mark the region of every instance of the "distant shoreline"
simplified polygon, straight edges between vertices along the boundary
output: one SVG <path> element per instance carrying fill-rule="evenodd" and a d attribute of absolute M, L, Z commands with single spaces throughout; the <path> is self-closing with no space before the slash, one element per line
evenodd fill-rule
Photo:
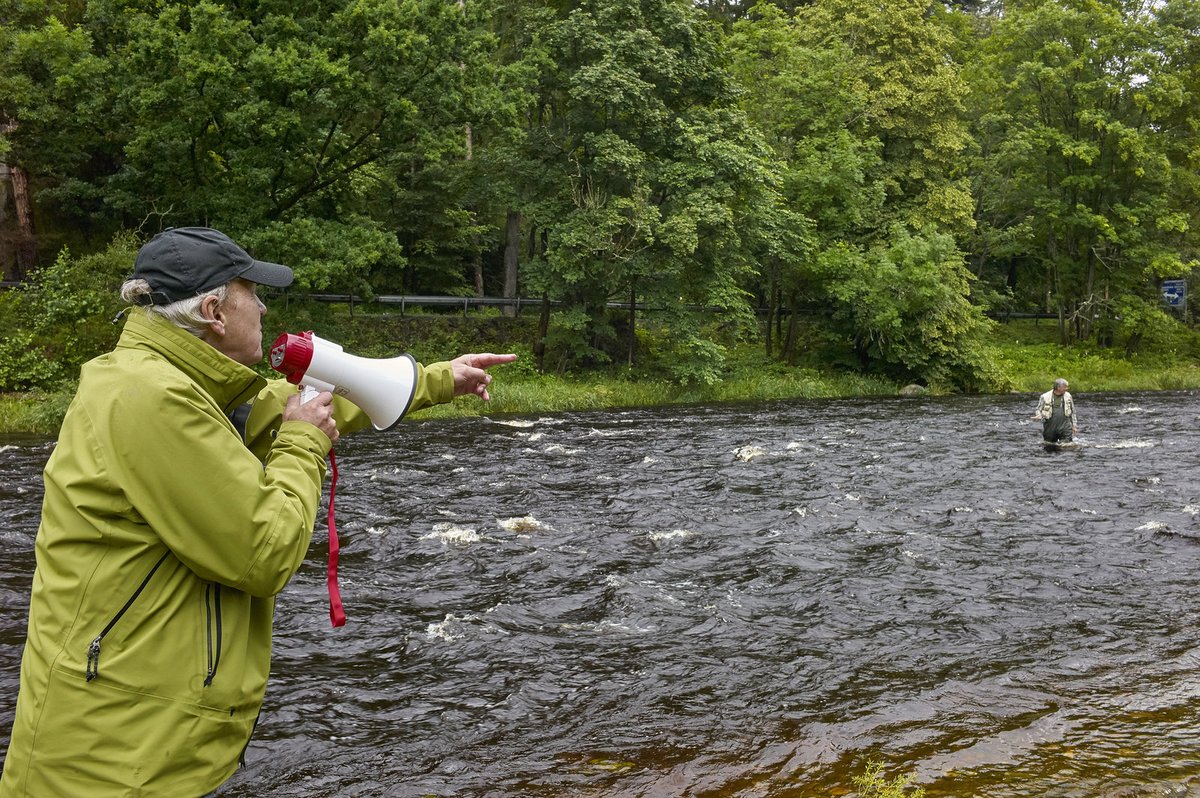
<path fill-rule="evenodd" d="M 809 369 L 774 370 L 746 367 L 733 371 L 725 381 L 711 386 L 682 387 L 666 381 L 645 381 L 599 376 L 552 376 L 526 372 L 508 376 L 500 366 L 493 373 L 492 401 L 485 403 L 471 397 L 458 397 L 454 402 L 417 412 L 408 421 L 502 415 L 518 415 L 739 402 L 903 396 L 905 385 L 877 377 L 837 373 L 822 374 Z M 1033 396 L 1047 390 L 1057 375 L 1066 377 L 1078 395 L 1132 391 L 1200 390 L 1200 363 L 1134 363 L 1118 358 L 1105 360 L 1088 353 L 1085 364 L 1063 362 L 1053 371 L 1042 365 L 1014 376 L 1010 368 L 1011 389 L 1006 392 L 984 392 L 972 395 L 1000 395 L 1004 393 L 1025 393 Z M 0 435 L 55 435 L 76 387 L 69 385 L 57 391 L 0 394 Z"/>

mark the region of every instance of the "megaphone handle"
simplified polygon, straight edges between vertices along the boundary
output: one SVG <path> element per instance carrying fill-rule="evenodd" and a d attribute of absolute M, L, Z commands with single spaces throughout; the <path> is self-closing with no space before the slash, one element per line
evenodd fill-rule
<path fill-rule="evenodd" d="M 318 379 L 310 377 L 302 382 L 300 386 L 301 390 L 301 403 L 307 402 L 321 392 L 326 391 L 334 394 L 336 386 Z"/>
<path fill-rule="evenodd" d="M 327 518 L 328 538 L 327 585 L 330 601 L 330 617 L 332 625 L 336 628 L 344 625 L 346 620 L 338 584 L 337 571 L 339 548 L 339 542 L 336 530 L 334 507 L 338 472 L 335 452 L 331 449 L 329 455 L 331 466 L 331 484 Z"/>

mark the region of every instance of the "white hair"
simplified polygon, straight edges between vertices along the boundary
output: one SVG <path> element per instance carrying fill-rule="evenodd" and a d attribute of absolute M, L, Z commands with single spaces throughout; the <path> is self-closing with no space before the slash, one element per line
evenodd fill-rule
<path fill-rule="evenodd" d="M 201 337 L 209 328 L 211 320 L 204 318 L 200 311 L 201 304 L 206 297 L 214 296 L 220 304 L 225 301 L 228 295 L 228 284 L 208 290 L 195 296 L 164 305 L 146 304 L 142 305 L 147 311 L 157 314 L 164 319 L 197 337 Z M 141 304 L 140 297 L 149 295 L 153 290 L 145 279 L 130 279 L 123 284 L 120 291 L 122 300 L 134 304 Z"/>
<path fill-rule="evenodd" d="M 1054 385 L 1055 388 L 1061 387 L 1065 388 L 1069 385 L 1067 380 L 1063 378 L 1059 378 L 1055 380 Z"/>

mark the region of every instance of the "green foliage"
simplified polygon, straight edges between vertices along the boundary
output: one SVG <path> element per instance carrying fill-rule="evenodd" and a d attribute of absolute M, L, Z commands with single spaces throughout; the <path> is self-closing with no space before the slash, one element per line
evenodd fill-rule
<path fill-rule="evenodd" d="M 1113 305 L 1112 319 L 1115 323 L 1115 336 L 1123 345 L 1127 355 L 1145 349 L 1161 351 L 1169 347 L 1181 326 L 1171 317 L 1159 298 L 1149 301 L 1140 297 L 1127 295 L 1119 298 Z"/>
<path fill-rule="evenodd" d="M 504 366 L 504 374 L 531 376 L 536 373 L 531 347 L 536 321 L 536 315 L 507 318 L 490 311 L 432 313 L 420 311 L 400 313 L 383 311 L 376 305 L 361 306 L 352 310 L 348 304 L 324 303 L 292 300 L 285 305 L 275 302 L 263 322 L 264 332 L 269 343 L 277 333 L 310 330 L 360 356 L 383 358 L 409 351 L 419 362 L 428 363 L 451 359 L 467 352 L 511 352 L 519 355 L 518 361 Z"/>
<path fill-rule="evenodd" d="M 369 297 L 373 293 L 368 278 L 402 268 L 405 258 L 395 236 L 381 229 L 379 224 L 367 218 L 349 216 L 341 220 L 327 220 L 305 217 L 286 222 L 273 222 L 246 234 L 240 241 L 258 257 L 287 264 L 295 271 L 295 290 L 318 292 L 355 293 Z"/>
<path fill-rule="evenodd" d="M 526 206 L 528 223 L 544 231 L 545 253 L 527 263 L 522 279 L 528 289 L 560 302 L 548 340 L 561 368 L 604 365 L 621 356 L 629 331 L 617 335 L 617 326 L 628 322 L 609 317 L 609 301 L 634 299 L 656 308 L 692 305 L 746 312 L 749 296 L 740 287 L 756 269 L 753 237 L 766 227 L 757 217 L 782 203 L 774 191 L 765 147 L 736 105 L 735 87 L 722 67 L 719 32 L 692 4 L 678 0 L 582 0 L 554 18 L 530 17 L 542 44 L 536 113 L 513 163 L 520 175 L 541 175 L 538 199 Z M 679 380 L 709 379 L 699 365 L 719 349 L 691 338 L 692 321 L 680 314 L 663 323 L 677 322 Z"/>
<path fill-rule="evenodd" d="M 919 787 L 908 789 L 912 779 L 912 775 L 898 776 L 889 782 L 882 774 L 883 764 L 877 761 L 870 761 L 863 774 L 853 779 L 858 798 L 922 798 L 925 794 L 923 788 Z"/>
<path fill-rule="evenodd" d="M 1027 304 L 1046 302 L 1074 322 L 1066 330 L 1087 339 L 1097 330 L 1104 337 L 1123 324 L 1115 317 L 1131 310 L 1109 303 L 1108 297 L 1127 296 L 1153 302 L 1157 277 L 1189 277 L 1195 268 L 1198 190 L 1193 157 L 1199 134 L 1197 97 L 1185 87 L 1196 87 L 1194 20 L 1179 12 L 1184 3 L 1157 4 L 1152 8 L 1136 0 L 1107 3 L 1024 3 L 1010 7 L 990 28 L 968 70 L 980 152 L 972 168 L 981 224 L 974 247 L 980 254 L 981 273 L 994 284 L 1008 283 Z"/>
<path fill-rule="evenodd" d="M 1065 346 L 1057 344 L 1056 322 L 1043 320 L 1036 324 L 1032 321 L 998 324 L 993 339 L 997 348 L 999 365 L 1017 390 L 1042 393 L 1058 376 L 1070 380 L 1073 393 L 1080 394 L 1096 391 L 1194 389 L 1200 386 L 1200 367 L 1196 364 L 1200 353 L 1200 332 L 1176 324 L 1160 351 L 1128 354 L 1122 349 L 1098 347 L 1080 344 Z"/>
<path fill-rule="evenodd" d="M 915 237 L 897 226 L 890 241 L 864 252 L 845 247 L 824 252 L 816 270 L 823 289 L 836 303 L 831 315 L 831 324 L 843 330 L 860 359 L 872 368 L 900 380 L 922 380 L 936 386 L 964 390 L 994 389 L 1004 387 L 986 342 L 991 324 L 968 299 L 970 277 L 950 236 L 931 232 Z"/>
<path fill-rule="evenodd" d="M 269 341 L 280 331 L 310 329 L 360 355 L 386 358 L 407 350 L 424 363 L 447 359 L 468 351 L 517 352 L 519 361 L 493 370 L 492 401 L 486 404 L 467 397 L 420 412 L 414 419 L 523 413 L 567 412 L 576 410 L 755 400 L 823 399 L 854 396 L 895 396 L 902 383 L 882 376 L 835 370 L 817 360 L 800 368 L 784 366 L 751 343 L 725 343 L 721 380 L 710 385 L 695 383 L 682 387 L 652 366 L 614 367 L 581 375 L 554 376 L 536 372 L 529 346 L 536 329 L 536 314 L 510 319 L 489 312 L 397 314 L 361 306 L 351 312 L 349 306 L 293 301 L 285 305 L 274 301 L 263 326 Z M 1200 348 L 1200 334 L 1178 328 L 1173 340 L 1181 349 L 1172 355 L 1124 357 L 1119 350 L 1058 346 L 1054 322 L 1014 322 L 998 325 L 993 332 L 998 366 L 1015 389 L 1031 393 L 1044 392 L 1058 375 L 1068 378 L 1077 397 L 1101 390 L 1200 390 L 1200 369 L 1195 364 Z M 73 383 L 65 382 L 51 392 L 0 395 L 0 432 L 54 433 L 73 393 Z M 652 325 L 638 337 L 661 349 L 666 342 L 655 343 Z"/>
<path fill-rule="evenodd" d="M 516 257 L 519 293 L 555 302 L 545 346 L 547 366 L 556 371 L 624 369 L 664 376 L 692 394 L 716 389 L 736 348 L 759 336 L 752 307 L 769 308 L 769 346 L 782 362 L 814 364 L 802 337 L 830 362 L 875 380 L 922 380 L 937 390 L 993 390 L 1008 384 L 978 309 L 1058 310 L 1065 334 L 1139 354 L 1194 350 L 1158 302 L 1156 284 L 1166 276 L 1193 280 L 1200 260 L 1200 98 L 1200 13 L 1193 2 L 1010 2 L 1001 14 L 969 15 L 956 10 L 980 4 L 841 0 L 761 5 L 734 18 L 685 0 L 471 0 L 365 0 L 223 3 L 212 0 L 0 0 L 0 157 L 31 174 L 39 231 L 67 226 L 79 262 L 113 231 L 202 223 L 229 231 L 260 257 L 292 265 L 301 291 L 470 294 L 497 293 Z M 45 265 L 30 287 L 0 297 L 0 320 L 12 320 L 0 342 L 0 386 L 51 385 L 73 376 L 82 353 L 95 354 L 110 333 L 91 328 L 88 289 L 74 284 L 55 297 L 63 262 Z M 783 327 L 805 309 L 816 307 L 815 321 Z M 612 302 L 639 303 L 633 317 Z"/>
<path fill-rule="evenodd" d="M 458 228 L 442 220 L 458 215 L 454 182 L 445 172 L 462 161 L 464 123 L 477 111 L 468 87 L 487 78 L 477 37 L 458 6 L 438 0 L 362 0 L 333 4 L 126 3 L 122 0 L 94 0 L 74 25 L 35 16 L 9 35 L 10 43 L 0 51 L 0 101 L 0 115 L 20 122 L 10 135 L 15 161 L 41 176 L 39 200 L 77 221 L 102 220 L 133 226 L 153 217 L 159 225 L 206 224 L 240 234 L 278 225 L 347 222 L 355 229 L 386 229 L 404 244 L 427 241 L 429 227 Z M 338 279 L 327 263 L 309 269 L 315 283 Z M 397 265 L 395 257 L 382 259 L 385 269 Z"/>
<path fill-rule="evenodd" d="M 52 391 L 39 390 L 21 394 L 0 394 L 0 433 L 23 433 L 43 435 L 56 435 L 75 392 L 75 382 L 64 382 Z"/>
<path fill-rule="evenodd" d="M 720 382 L 725 372 L 725 348 L 716 342 L 697 336 L 690 336 L 676 345 L 671 353 L 671 368 L 668 373 L 678 382 L 685 386 L 701 385 L 711 386 Z"/>
<path fill-rule="evenodd" d="M 781 305 L 801 306 L 806 301 L 831 307 L 832 328 L 819 332 L 846 366 L 870 368 L 893 376 L 967 388 L 990 384 L 997 379 L 981 340 L 983 319 L 970 305 L 970 288 L 951 237 L 969 229 L 972 205 L 955 171 L 968 142 L 959 100 L 966 90 L 947 54 L 953 44 L 949 28 L 920 1 L 874 6 L 833 0 L 799 9 L 790 20 L 773 6 L 758 6 L 754 17 L 735 24 L 731 45 L 734 71 L 747 90 L 742 105 L 767 134 L 783 169 L 782 195 L 810 221 L 803 242 L 778 259 L 766 258 L 764 294 L 770 297 L 773 317 Z M 783 356 L 793 361 L 795 341 L 782 342 Z"/>
<path fill-rule="evenodd" d="M 0 391 L 22 391 L 51 385 L 64 376 L 64 369 L 59 363 L 48 359 L 38 346 L 33 331 L 15 330 L 0 338 Z M 0 316 L 5 315 L 2 307 L 0 307 Z"/>
<path fill-rule="evenodd" d="M 882 193 L 883 203 L 877 212 L 863 221 L 884 237 L 896 222 L 915 230 L 933 228 L 959 236 L 972 228 L 973 201 L 960 171 L 971 139 L 963 108 L 967 87 L 952 54 L 956 47 L 953 28 L 923 0 L 893 0 L 887 3 L 863 3 L 858 0 L 826 0 L 796 9 L 796 26 L 807 47 L 824 49 L 830 42 L 838 50 L 849 54 L 844 67 L 857 77 L 857 84 L 839 77 L 843 90 L 835 107 L 849 110 L 861 105 L 862 113 L 846 119 L 849 131 L 866 143 L 863 158 L 878 141 L 880 157 L 866 179 Z"/>
<path fill-rule="evenodd" d="M 0 294 L 0 328 L 7 331 L 0 335 L 0 392 L 52 387 L 62 380 L 74 380 L 82 363 L 111 348 L 121 329 L 110 320 L 121 307 L 118 291 L 123 280 L 130 274 L 138 243 L 131 235 L 117 237 L 103 252 L 76 258 L 64 249 L 53 264 L 38 270 L 26 285 Z"/>

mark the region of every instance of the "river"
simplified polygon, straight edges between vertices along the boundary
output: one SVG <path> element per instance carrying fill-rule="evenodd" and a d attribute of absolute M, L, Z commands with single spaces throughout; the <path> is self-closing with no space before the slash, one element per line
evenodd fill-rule
<path fill-rule="evenodd" d="M 1083 421 L 1077 451 L 1044 452 L 1029 395 L 787 402 L 404 423 L 392 431 L 348 436 L 338 444 L 337 522 L 342 542 L 341 587 L 348 623 L 331 629 L 324 583 L 325 524 L 320 520 L 307 563 L 279 598 L 272 682 L 246 765 L 221 791 L 222 798 L 325 796 L 776 798 L 849 794 L 870 760 L 883 763 L 888 778 L 907 773 L 932 796 L 1200 796 L 1200 396 L 1193 392 L 1075 395 Z M 44 438 L 0 438 L 0 509 L 5 557 L 0 570 L 0 746 L 6 746 L 15 700 L 44 463 L 54 443 Z"/>

